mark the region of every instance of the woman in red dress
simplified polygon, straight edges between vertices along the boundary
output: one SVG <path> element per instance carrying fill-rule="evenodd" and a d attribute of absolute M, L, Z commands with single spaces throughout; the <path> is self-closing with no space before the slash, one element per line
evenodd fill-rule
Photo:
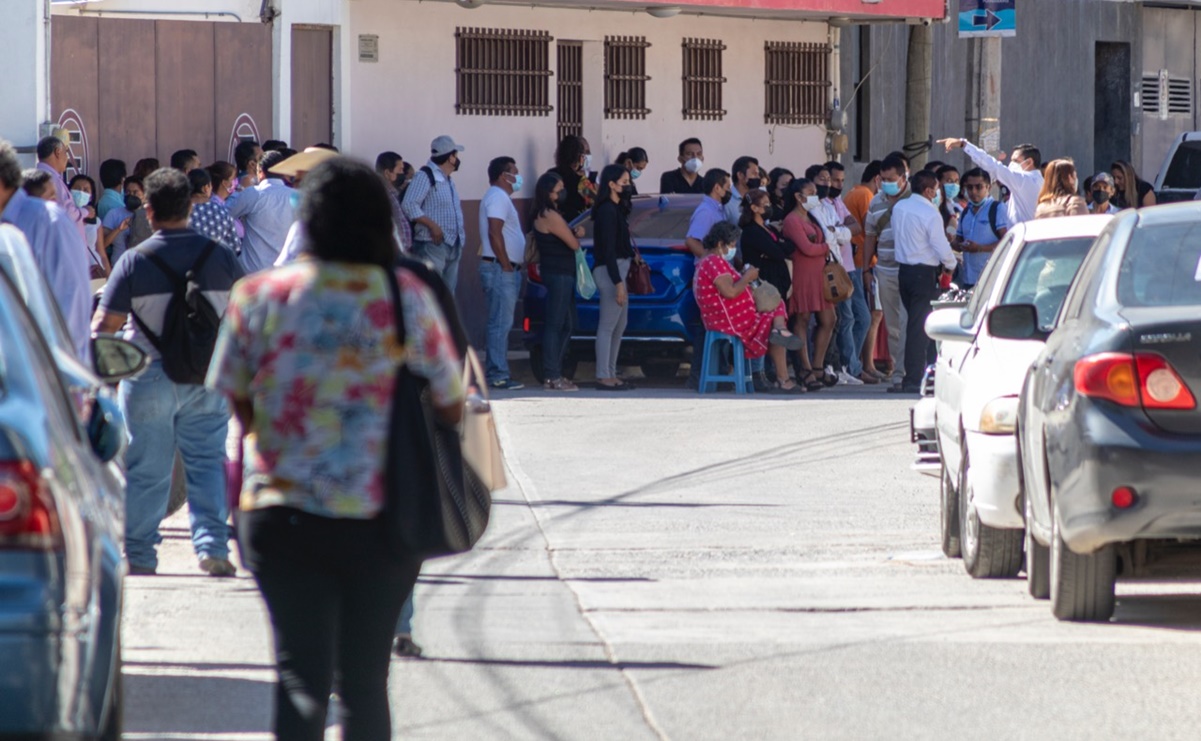
<path fill-rule="evenodd" d="M 713 226 L 703 242 L 705 253 L 696 268 L 694 291 L 706 330 L 719 332 L 737 337 L 742 341 L 746 359 L 760 358 L 770 353 L 778 377 L 774 390 L 778 393 L 799 393 L 805 390 L 788 377 L 785 351 L 800 349 L 801 339 L 787 330 L 786 311 L 783 301 L 770 312 L 757 312 L 751 287 L 759 278 L 759 269 L 750 266 L 741 276 L 732 265 L 741 229 L 727 222 L 719 222 Z"/>
<path fill-rule="evenodd" d="M 820 390 L 824 385 L 822 381 L 826 354 L 833 332 L 836 318 L 834 306 L 825 300 L 823 290 L 823 272 L 830 249 L 821 224 L 808 212 L 820 208 L 816 185 L 811 180 L 796 178 L 790 185 L 786 202 L 793 206 L 783 221 L 783 235 L 798 247 L 792 256 L 793 268 L 793 288 L 789 303 L 789 312 L 794 316 L 793 331 L 802 338 L 807 338 L 811 314 L 816 314 L 818 324 L 814 338 L 814 355 L 811 363 L 808 351 L 808 342 L 803 342 L 800 351 L 803 374 L 796 379 L 810 391 Z"/>

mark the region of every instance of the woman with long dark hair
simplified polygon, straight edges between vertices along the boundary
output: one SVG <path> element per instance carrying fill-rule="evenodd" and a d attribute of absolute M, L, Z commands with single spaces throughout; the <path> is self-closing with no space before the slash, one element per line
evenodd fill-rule
<path fill-rule="evenodd" d="M 100 234 L 102 225 L 96 216 L 97 190 L 94 180 L 90 176 L 83 174 L 77 174 L 70 181 L 68 186 L 75 204 L 84 212 L 85 242 L 89 252 L 90 268 L 90 277 L 94 280 L 105 279 L 111 272 L 111 266 L 104 251 L 100 246 Z M 87 216 L 89 206 L 92 216 Z"/>
<path fill-rule="evenodd" d="M 790 314 L 794 316 L 793 332 L 803 338 L 809 338 L 809 324 L 811 316 L 817 314 L 818 324 L 813 340 L 814 354 L 810 359 L 807 341 L 799 351 L 803 376 L 797 380 L 810 391 L 820 390 L 825 384 L 820 369 L 824 369 L 826 353 L 834 330 L 835 312 L 833 305 L 826 301 L 823 292 L 823 273 L 830 247 L 825 237 L 825 230 L 814 213 L 820 206 L 816 184 L 801 177 L 792 181 L 787 195 L 793 207 L 784 220 L 783 235 L 797 247 L 792 256 L 793 266 L 793 286 L 789 302 Z"/>
<path fill-rule="evenodd" d="M 768 185 L 768 194 L 770 198 L 772 210 L 767 220 L 776 223 L 780 223 L 791 209 L 785 202 L 789 186 L 794 178 L 792 171 L 782 167 L 772 168 L 769 174 Z"/>
<path fill-rule="evenodd" d="M 275 735 L 279 740 L 316 741 L 323 738 L 335 668 L 339 669 L 344 739 L 361 741 L 391 739 L 387 684 L 391 644 L 401 607 L 414 584 L 422 561 L 394 554 L 383 523 L 385 454 L 392 394 L 399 364 L 427 379 L 435 411 L 442 422 L 455 425 L 462 417 L 464 394 L 459 358 L 441 310 L 429 287 L 410 271 L 394 268 L 398 255 L 388 194 L 371 166 L 337 156 L 306 173 L 298 215 L 306 235 L 306 252 L 292 264 L 251 275 L 234 286 L 210 369 L 208 384 L 227 394 L 244 432 L 244 477 L 238 525 L 243 560 L 256 579 L 272 620 L 279 680 L 275 695 Z M 406 339 L 402 348 L 398 338 L 389 271 L 398 285 Z"/>
<path fill-rule="evenodd" d="M 1143 207 L 1157 205 L 1156 196 L 1152 185 L 1139 177 L 1135 169 L 1128 161 L 1120 160 L 1111 163 L 1111 174 L 1114 181 L 1115 195 L 1112 202 L 1120 209 Z"/>
<path fill-rule="evenodd" d="M 646 150 L 641 147 L 632 147 L 632 148 L 619 154 L 615 163 L 624 166 L 630 172 L 631 178 L 630 195 L 638 195 L 638 190 L 635 182 L 642 174 L 649 165 L 649 158 Z"/>
<path fill-rule="evenodd" d="M 626 210 L 622 205 L 630 179 L 630 173 L 622 165 L 608 165 L 601 173 L 597 201 L 592 211 L 594 242 L 593 252 L 594 260 L 593 276 L 598 289 L 599 317 L 596 339 L 596 373 L 598 390 L 629 391 L 633 386 L 617 379 L 617 364 L 622 336 L 627 323 L 629 298 L 625 282 L 633 256 L 632 246 Z"/>
<path fill-rule="evenodd" d="M 539 273 L 547 291 L 542 349 L 543 355 L 544 386 L 547 390 L 562 391 L 575 391 L 579 388 L 563 375 L 563 366 L 576 320 L 576 252 L 581 248 L 578 239 L 584 234 L 582 226 L 572 230 L 559 211 L 559 204 L 564 197 L 565 189 L 563 181 L 556 172 L 552 171 L 541 176 L 537 182 L 530 218 L 539 255 Z"/>
<path fill-rule="evenodd" d="M 587 180 L 589 159 L 587 142 L 581 136 L 569 135 L 558 144 L 555 155 L 556 166 L 553 171 L 563 180 L 566 195 L 559 205 L 560 214 L 570 223 L 590 207 L 591 183 Z"/>
<path fill-rule="evenodd" d="M 785 301 L 790 293 L 792 282 L 788 262 L 796 248 L 794 244 L 782 237 L 778 229 L 768 225 L 767 221 L 773 209 L 768 193 L 753 189 L 744 196 L 741 206 L 741 216 L 739 225 L 742 230 L 741 245 L 743 261 L 758 268 L 761 279 L 775 286 Z"/>

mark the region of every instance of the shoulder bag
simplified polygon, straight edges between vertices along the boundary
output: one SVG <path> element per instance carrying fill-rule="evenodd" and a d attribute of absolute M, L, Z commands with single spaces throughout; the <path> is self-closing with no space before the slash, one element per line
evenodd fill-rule
<path fill-rule="evenodd" d="M 436 417 L 428 381 L 412 372 L 405 363 L 398 370 L 392 401 L 386 456 L 384 488 L 385 502 L 382 515 L 391 548 L 396 555 L 428 558 L 465 552 L 471 549 L 483 534 L 490 517 L 491 497 L 489 485 L 467 462 L 464 450 L 464 438 L 470 430 L 480 430 L 481 421 L 469 419 L 476 415 L 488 415 L 482 426 L 495 433 L 486 399 L 479 390 L 468 403 L 464 414 L 468 417 L 460 429 L 444 425 Z M 388 270 L 387 279 L 393 300 L 398 339 L 403 347 L 405 339 L 405 328 L 400 288 L 394 272 Z M 496 484 L 494 468 L 500 461 L 491 460 L 485 473 Z M 473 375 L 478 368 L 478 360 L 472 362 L 469 354 L 466 366 Z M 499 455 L 499 446 L 486 446 L 487 453 Z"/>
<path fill-rule="evenodd" d="M 853 284 L 846 270 L 830 252 L 826 259 L 826 264 L 823 269 L 822 282 L 823 295 L 826 301 L 833 304 L 841 303 L 850 298 L 853 292 Z"/>
<path fill-rule="evenodd" d="M 654 293 L 649 265 L 643 259 L 635 243 L 631 239 L 631 244 L 634 254 L 631 266 L 626 279 L 628 294 L 633 295 L 648 295 Z"/>

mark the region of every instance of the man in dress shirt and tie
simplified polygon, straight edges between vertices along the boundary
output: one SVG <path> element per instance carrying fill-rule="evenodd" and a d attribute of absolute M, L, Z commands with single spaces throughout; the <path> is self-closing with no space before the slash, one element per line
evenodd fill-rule
<path fill-rule="evenodd" d="M 931 302 L 937 299 L 940 291 L 938 281 L 940 268 L 948 273 L 956 268 L 957 261 L 951 249 L 938 206 L 943 195 L 938 177 L 926 170 L 915 174 L 909 179 L 913 196 L 898 203 L 893 210 L 892 223 L 894 231 L 896 260 L 899 267 L 899 290 L 907 315 L 907 321 L 904 357 L 905 375 L 902 383 L 888 390 L 897 393 L 919 393 L 925 367 L 934 360 L 934 345 L 925 332 L 925 320 L 931 312 Z"/>

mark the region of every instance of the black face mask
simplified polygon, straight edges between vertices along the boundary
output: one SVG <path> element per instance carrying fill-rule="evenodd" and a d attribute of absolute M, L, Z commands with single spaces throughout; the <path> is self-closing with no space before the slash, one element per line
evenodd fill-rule
<path fill-rule="evenodd" d="M 721 202 L 723 205 L 728 204 L 732 198 L 732 191 L 728 191 L 722 196 Z"/>
<path fill-rule="evenodd" d="M 830 186 L 828 192 L 829 198 L 834 199 L 838 198 L 843 192 L 841 188 Z"/>
<path fill-rule="evenodd" d="M 460 158 L 456 156 L 454 166 L 454 170 L 456 173 L 459 169 L 461 165 L 461 160 Z"/>
<path fill-rule="evenodd" d="M 1104 205 L 1110 201 L 1111 195 L 1107 191 L 1101 190 L 1092 190 L 1092 199 L 1095 203 Z"/>
<path fill-rule="evenodd" d="M 130 195 L 126 195 L 124 198 L 124 205 L 126 209 L 131 212 L 136 212 L 142 205 L 142 199 L 136 196 Z"/>
<path fill-rule="evenodd" d="M 818 198 L 823 200 L 830 197 L 830 186 L 818 185 L 816 187 L 816 194 Z"/>
<path fill-rule="evenodd" d="M 757 178 L 751 178 L 746 181 L 746 186 L 748 190 L 757 190 L 761 185 L 761 179 Z"/>

